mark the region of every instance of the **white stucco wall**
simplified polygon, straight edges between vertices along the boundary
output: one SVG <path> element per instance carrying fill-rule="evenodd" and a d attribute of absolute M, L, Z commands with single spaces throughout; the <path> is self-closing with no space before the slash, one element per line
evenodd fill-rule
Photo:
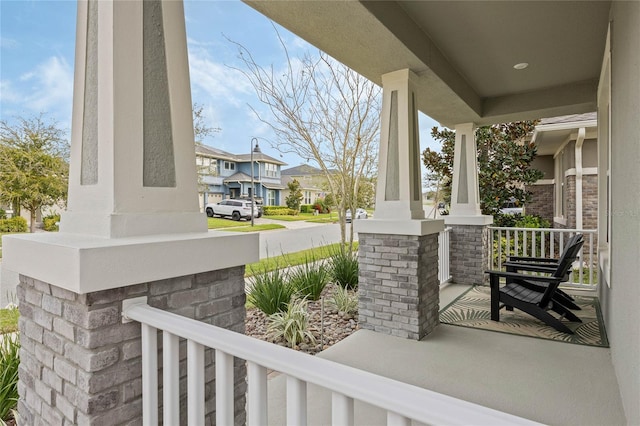
<path fill-rule="evenodd" d="M 640 286 L 638 282 L 640 274 L 640 185 L 640 128 L 637 123 L 640 112 L 640 2 L 613 2 L 611 13 L 612 22 L 611 49 L 612 53 L 611 132 L 611 221 L 611 288 L 604 288 L 604 299 L 607 305 L 607 329 L 611 342 L 612 359 L 619 384 L 628 424 L 640 424 Z"/>

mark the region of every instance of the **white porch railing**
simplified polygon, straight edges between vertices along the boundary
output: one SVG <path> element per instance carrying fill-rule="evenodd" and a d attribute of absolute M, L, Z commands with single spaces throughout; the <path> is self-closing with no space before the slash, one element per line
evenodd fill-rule
<path fill-rule="evenodd" d="M 450 240 L 451 228 L 449 226 L 439 233 L 438 240 L 439 245 L 438 248 L 438 257 L 439 261 L 438 268 L 438 273 L 439 283 L 443 284 L 451 280 L 450 267 Z"/>
<path fill-rule="evenodd" d="M 248 387 L 247 394 L 247 425 L 268 425 L 268 405 L 267 368 L 286 374 L 286 424 L 307 425 L 307 384 L 317 385 L 332 391 L 332 424 L 349 425 L 354 423 L 354 400 L 359 400 L 387 411 L 387 424 L 408 425 L 413 420 L 427 424 L 452 424 L 531 425 L 535 422 L 353 368 L 320 358 L 311 356 L 148 306 L 143 300 L 130 300 L 123 303 L 123 315 L 128 319 L 140 322 L 142 327 L 143 415 L 143 425 L 158 425 L 158 371 L 157 330 L 163 330 L 163 370 L 172 374 L 163 374 L 163 424 L 178 424 L 184 421 L 179 412 L 178 344 L 180 338 L 187 339 L 187 420 L 190 425 L 204 424 L 204 348 L 215 349 L 215 367 L 216 425 L 234 425 L 234 405 L 233 360 L 237 357 L 247 362 Z M 464 386 L 464 378 L 451 378 L 460 381 L 460 386 Z"/>
<path fill-rule="evenodd" d="M 563 251 L 565 243 L 569 238 L 577 233 L 583 234 L 585 242 L 581 250 L 578 261 L 574 264 L 572 273 L 568 282 L 561 285 L 565 286 L 588 290 L 596 290 L 598 282 L 597 273 L 597 249 L 596 244 L 597 230 L 587 230 L 544 228 L 525 228 L 489 227 L 490 232 L 489 245 L 489 269 L 502 269 L 502 264 L 508 256 L 523 256 L 557 258 Z"/>

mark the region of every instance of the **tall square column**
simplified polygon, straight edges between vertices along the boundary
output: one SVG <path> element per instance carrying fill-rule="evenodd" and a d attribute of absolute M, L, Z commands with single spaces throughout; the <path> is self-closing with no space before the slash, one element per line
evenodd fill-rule
<path fill-rule="evenodd" d="M 25 424 L 70 425 L 141 424 L 140 323 L 120 324 L 123 299 L 146 294 L 150 305 L 242 333 L 244 318 L 244 265 L 259 260 L 259 236 L 208 231 L 206 216 L 199 211 L 194 138 L 183 2 L 168 0 L 79 0 L 78 4 L 68 208 L 62 215 L 59 233 L 3 236 L 3 265 L 20 274 L 20 334 L 23 339 L 19 384 L 20 393 L 19 412 Z M 238 424 L 244 423 L 244 367 L 236 368 L 236 405 Z M 213 389 L 209 386 L 206 399 L 210 413 L 213 409 Z M 213 368 L 210 361 L 203 374 L 211 379 Z"/>
<path fill-rule="evenodd" d="M 353 222 L 359 237 L 359 324 L 364 328 L 387 334 L 418 340 L 430 333 L 438 325 L 439 293 L 438 266 L 438 233 L 443 230 L 443 221 L 425 219 L 422 197 L 417 101 L 415 87 L 417 76 L 407 68 L 383 75 L 383 101 L 381 117 L 380 149 L 376 198 L 376 207 L 373 219 Z"/>
<path fill-rule="evenodd" d="M 444 219 L 447 226 L 452 228 L 450 236 L 450 270 L 452 282 L 460 284 L 482 284 L 486 282 L 484 271 L 488 266 L 489 253 L 488 240 L 488 226 L 493 223 L 493 217 L 486 215 L 482 215 L 480 205 L 477 160 L 477 148 L 473 123 L 463 123 L 455 126 L 454 166 L 453 171 L 450 214 Z"/>

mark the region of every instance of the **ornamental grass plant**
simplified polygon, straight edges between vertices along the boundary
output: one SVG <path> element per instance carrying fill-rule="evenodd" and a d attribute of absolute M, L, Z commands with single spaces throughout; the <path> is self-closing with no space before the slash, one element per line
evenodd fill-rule
<path fill-rule="evenodd" d="M 290 276 L 290 282 L 297 294 L 309 300 L 318 300 L 322 292 L 329 281 L 330 277 L 329 272 L 326 267 L 324 260 L 318 260 L 312 253 L 305 256 L 304 262 L 300 265 L 291 269 Z"/>
<path fill-rule="evenodd" d="M 299 344 L 308 341 L 313 345 L 316 343 L 315 338 L 309 328 L 309 314 L 307 310 L 307 300 L 303 298 L 294 298 L 289 303 L 286 310 L 269 316 L 268 332 L 273 339 L 283 339 L 293 348 Z"/>
<path fill-rule="evenodd" d="M 334 282 L 345 289 L 356 289 L 358 285 L 358 278 L 359 272 L 358 261 L 356 253 L 351 251 L 346 248 L 342 249 L 338 246 L 337 248 L 332 248 L 331 255 L 329 262 L 329 269 Z"/>
<path fill-rule="evenodd" d="M 0 334 L 0 423 L 3 424 L 7 421 L 13 418 L 13 414 L 17 404 L 18 398 L 18 390 L 17 385 L 18 381 L 19 353 L 20 345 L 19 338 L 17 333 Z"/>
<path fill-rule="evenodd" d="M 286 269 L 277 268 L 273 270 L 268 270 L 264 268 L 256 271 L 252 269 L 252 276 L 250 279 L 250 288 L 247 297 L 249 303 L 259 309 L 267 315 L 271 315 L 280 312 L 285 311 L 295 292 L 295 288 L 290 283 Z"/>

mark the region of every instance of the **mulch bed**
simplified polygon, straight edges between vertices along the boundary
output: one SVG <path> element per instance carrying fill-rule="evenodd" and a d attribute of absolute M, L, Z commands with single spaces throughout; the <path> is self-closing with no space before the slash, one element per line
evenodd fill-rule
<path fill-rule="evenodd" d="M 317 301 L 308 301 L 309 327 L 317 341 L 315 345 L 305 342 L 292 348 L 309 354 L 316 354 L 342 340 L 359 329 L 357 315 L 347 315 L 332 310 L 328 301 L 335 288 L 335 284 L 329 284 L 324 290 L 321 298 Z M 276 340 L 267 334 L 268 320 L 266 315 L 258 309 L 254 308 L 247 311 L 245 326 L 245 334 L 252 337 L 287 347 L 289 345 L 283 340 Z"/>

